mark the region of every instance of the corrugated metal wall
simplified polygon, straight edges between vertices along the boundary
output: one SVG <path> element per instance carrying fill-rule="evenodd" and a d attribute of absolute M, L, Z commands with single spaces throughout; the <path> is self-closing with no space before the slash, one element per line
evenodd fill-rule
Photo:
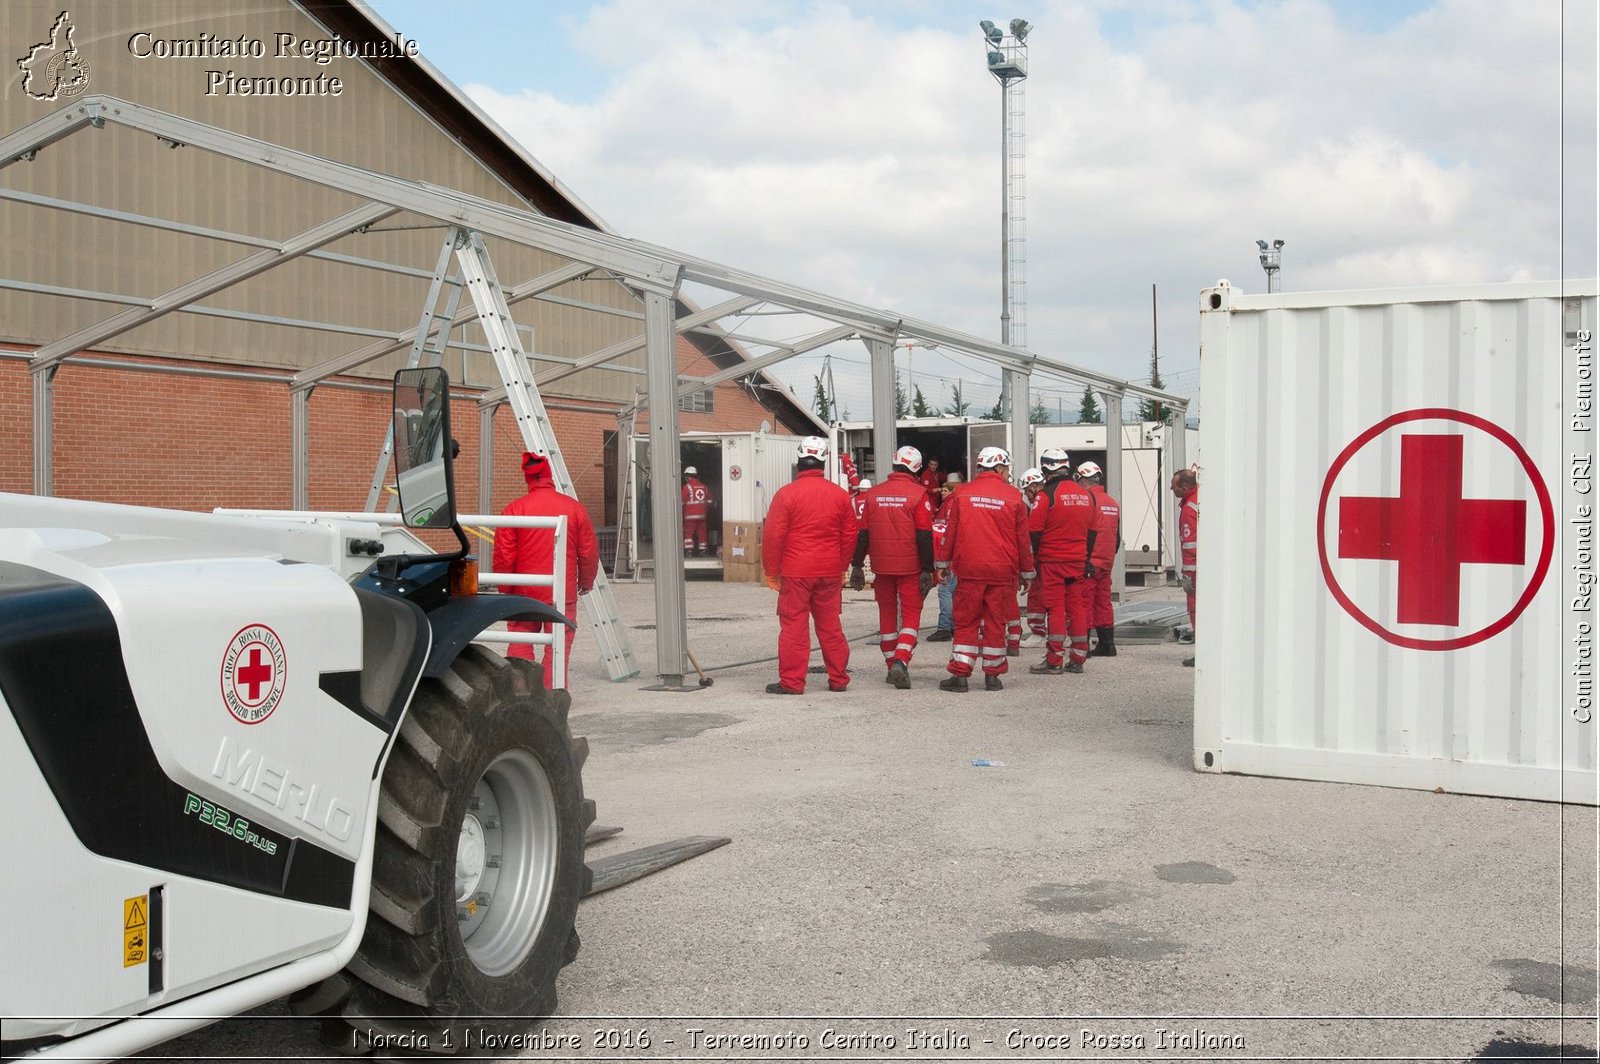
<path fill-rule="evenodd" d="M 1595 284 L 1483 286 L 1476 289 L 1246 295 L 1222 287 L 1202 293 L 1202 418 L 1195 745 L 1196 768 L 1595 803 L 1595 727 L 1575 722 L 1562 698 L 1570 648 L 1565 646 L 1562 545 L 1571 545 L 1562 497 L 1567 478 L 1564 314 L 1574 296 L 1590 329 L 1595 319 Z M 1408 516 L 1371 520 L 1422 491 L 1422 503 Z M 1482 533 L 1474 537 L 1438 515 L 1449 511 Z M 1523 596 L 1527 605 L 1512 621 L 1504 620 Z M 1451 555 L 1469 559 L 1459 566 L 1438 562 Z"/>
<path fill-rule="evenodd" d="M 150 0 L 72 5 L 73 43 L 89 65 L 88 93 L 108 94 L 313 154 L 527 208 L 507 186 L 358 59 L 337 58 L 326 64 L 271 56 L 277 32 L 324 40 L 328 32 L 290 3 Z M 171 149 L 145 134 L 112 128 L 82 132 L 42 151 L 34 161 L 0 170 L 0 187 L 273 240 L 290 236 L 359 205 L 350 197 L 194 149 Z M 148 298 L 252 252 L 248 246 L 0 200 L 0 278 Z M 206 306 L 397 332 L 417 324 L 428 281 L 303 258 L 203 301 Z M 367 343 L 373 337 L 177 313 L 122 336 L 99 349 L 277 367 L 304 368 Z M 519 323 L 535 326 L 536 351 L 572 359 L 643 332 L 639 303 L 617 283 L 599 278 L 571 282 L 551 294 L 618 309 L 610 315 L 537 300 L 513 308 Z M 109 316 L 123 306 L 0 289 L 0 340 L 37 345 Z M 436 223 L 401 215 L 329 246 L 329 250 L 433 271 L 444 233 Z M 344 84 L 340 96 L 252 97 L 207 95 L 209 69 L 235 70 L 242 75 L 338 76 Z M 263 40 L 268 59 L 138 57 L 151 43 L 129 44 L 140 32 L 154 40 L 211 38 Z M 17 53 L 47 37 L 63 7 L 54 0 L 11 0 L 0 7 L 0 38 Z M 0 82 L 0 131 L 9 132 L 71 104 L 73 100 L 39 101 L 24 94 L 15 55 L 9 54 Z M 568 377 L 551 394 L 630 403 L 640 378 L 624 373 L 594 371 Z M 547 271 L 562 260 L 529 249 L 490 243 L 497 271 L 507 286 Z M 472 383 L 498 379 L 486 354 L 450 365 L 453 377 Z M 403 358 L 365 366 L 363 374 L 386 377 Z M 642 367 L 642 354 L 618 361 Z M 474 327 L 466 339 L 482 343 Z"/>

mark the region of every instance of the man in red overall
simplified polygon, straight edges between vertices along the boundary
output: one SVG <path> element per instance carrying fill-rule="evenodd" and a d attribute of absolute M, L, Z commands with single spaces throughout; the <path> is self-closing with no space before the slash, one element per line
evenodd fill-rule
<path fill-rule="evenodd" d="M 1088 650 L 1088 572 L 1093 551 L 1098 513 L 1092 494 L 1071 479 L 1070 458 L 1061 448 L 1049 448 L 1041 454 L 1041 469 L 1046 479 L 1029 523 L 1044 585 L 1043 598 L 1047 616 L 1046 660 L 1029 668 L 1032 674 L 1082 673 Z M 1065 646 L 1070 638 L 1070 655 Z"/>
<path fill-rule="evenodd" d="M 1181 561 L 1180 582 L 1186 593 L 1188 614 L 1191 622 L 1191 629 L 1195 628 L 1198 527 L 1199 512 L 1197 475 L 1192 467 L 1175 473 L 1171 480 L 1170 489 L 1179 502 L 1178 526 Z M 1183 660 L 1183 666 L 1193 667 L 1196 660 L 1192 657 Z"/>
<path fill-rule="evenodd" d="M 797 477 L 773 495 L 763 529 L 762 562 L 769 583 L 778 585 L 779 681 L 765 686 L 768 694 L 795 695 L 804 693 L 810 650 L 810 629 L 813 622 L 829 677 L 828 690 L 842 693 L 848 686 L 849 647 L 841 625 L 842 575 L 848 566 L 857 540 L 858 526 L 848 492 L 824 477 L 823 469 L 828 453 L 827 440 L 810 436 L 800 443 Z"/>
<path fill-rule="evenodd" d="M 680 493 L 683 517 L 684 556 L 701 556 L 708 545 L 707 528 L 707 514 L 710 498 L 708 490 L 704 484 L 697 479 L 697 469 L 693 466 L 686 466 L 683 470 L 683 483 Z"/>
<path fill-rule="evenodd" d="M 1089 577 L 1089 623 L 1096 631 L 1098 641 L 1090 656 L 1116 656 L 1115 636 L 1115 616 L 1111 598 L 1112 569 L 1116 552 L 1120 547 L 1120 506 L 1104 487 L 1104 473 L 1096 462 L 1086 461 L 1077 468 L 1077 479 L 1094 497 L 1098 512 L 1094 550 L 1090 559 L 1092 573 Z"/>
<path fill-rule="evenodd" d="M 856 591 L 864 588 L 863 562 L 870 553 L 874 575 L 873 589 L 880 613 L 879 642 L 888 668 L 886 680 L 899 689 L 910 689 L 908 667 L 918 639 L 921 613 L 934 565 L 932 521 L 935 509 L 929 493 L 916 477 L 923 463 L 919 449 L 905 445 L 894 454 L 891 476 L 859 497 L 864 512 L 852 562 L 851 585 Z"/>
<path fill-rule="evenodd" d="M 579 501 L 555 489 L 550 463 L 543 454 L 523 452 L 522 465 L 528 492 L 504 508 L 502 516 L 531 517 L 566 516 L 566 616 L 576 621 L 578 595 L 590 592 L 598 571 L 599 551 L 596 534 L 587 512 Z M 554 568 L 555 530 L 538 528 L 500 528 L 494 537 L 493 572 L 527 575 L 550 575 Z M 522 595 L 547 603 L 554 603 L 553 588 L 501 585 L 500 593 Z M 553 647 L 545 646 L 542 661 L 547 686 L 566 686 L 566 676 L 551 677 Z M 510 632 L 547 632 L 548 623 L 512 620 L 506 623 Z M 532 644 L 510 643 L 507 656 L 532 660 L 534 656 Z M 576 629 L 566 625 L 566 651 L 569 662 Z"/>
<path fill-rule="evenodd" d="M 941 690 L 965 693 L 976 662 L 981 658 L 986 692 L 1004 689 L 1000 677 L 1007 670 L 1006 623 L 1017 608 L 1016 597 L 1022 583 L 1034 577 L 1034 560 L 1029 541 L 1026 508 L 1020 492 L 1007 481 L 1011 459 L 1003 448 L 985 447 L 978 456 L 979 475 L 951 495 L 944 513 L 946 528 L 941 544 L 936 547 L 936 573 L 942 582 L 953 569 L 957 579 L 954 602 L 954 634 L 948 678 L 939 684 Z"/>

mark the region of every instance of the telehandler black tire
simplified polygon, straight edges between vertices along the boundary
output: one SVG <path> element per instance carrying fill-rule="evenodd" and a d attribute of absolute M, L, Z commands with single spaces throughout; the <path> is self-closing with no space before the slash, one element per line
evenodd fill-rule
<path fill-rule="evenodd" d="M 584 835 L 594 818 L 594 805 L 583 797 L 581 770 L 588 753 L 586 740 L 570 736 L 568 693 L 545 691 L 539 666 L 468 645 L 443 680 L 423 680 L 400 730 L 382 780 L 369 919 L 361 946 L 346 971 L 352 989 L 340 1010 L 358 1048 L 364 1033 L 432 1033 L 433 1050 L 463 1052 L 474 1028 L 520 1029 L 555 1011 L 557 974 L 579 951 L 574 915 L 592 880 L 584 861 Z"/>

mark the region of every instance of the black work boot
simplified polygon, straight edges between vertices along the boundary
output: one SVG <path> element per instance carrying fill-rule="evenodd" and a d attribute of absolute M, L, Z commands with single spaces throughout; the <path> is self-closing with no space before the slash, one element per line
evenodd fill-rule
<path fill-rule="evenodd" d="M 905 662 L 896 661 L 888 668 L 888 682 L 898 689 L 905 690 L 911 687 L 907 666 Z"/>
<path fill-rule="evenodd" d="M 1115 626 L 1103 626 L 1097 628 L 1098 644 L 1089 656 L 1117 656 L 1117 651 L 1114 640 Z"/>
<path fill-rule="evenodd" d="M 968 678 L 964 676 L 952 675 L 938 684 L 940 690 L 956 693 L 965 693 L 969 692 Z"/>
<path fill-rule="evenodd" d="M 1074 661 L 1069 661 L 1063 667 L 1063 673 L 1081 674 L 1085 671 L 1083 663 Z"/>
<path fill-rule="evenodd" d="M 1032 674 L 1049 675 L 1060 675 L 1063 671 L 1063 665 L 1059 664 L 1053 665 L 1047 660 L 1029 667 L 1028 671 Z"/>
<path fill-rule="evenodd" d="M 984 691 L 999 691 L 1005 689 L 999 675 L 985 675 Z"/>

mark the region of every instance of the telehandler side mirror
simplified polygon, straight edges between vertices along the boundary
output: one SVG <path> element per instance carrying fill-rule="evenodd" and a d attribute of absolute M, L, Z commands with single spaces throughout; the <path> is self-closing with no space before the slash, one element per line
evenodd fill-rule
<path fill-rule="evenodd" d="M 393 386 L 394 412 L 393 439 L 397 489 L 404 524 L 409 528 L 444 529 L 453 527 L 456 518 L 453 473 L 454 442 L 450 431 L 448 374 L 442 367 L 403 369 L 395 374 Z"/>

